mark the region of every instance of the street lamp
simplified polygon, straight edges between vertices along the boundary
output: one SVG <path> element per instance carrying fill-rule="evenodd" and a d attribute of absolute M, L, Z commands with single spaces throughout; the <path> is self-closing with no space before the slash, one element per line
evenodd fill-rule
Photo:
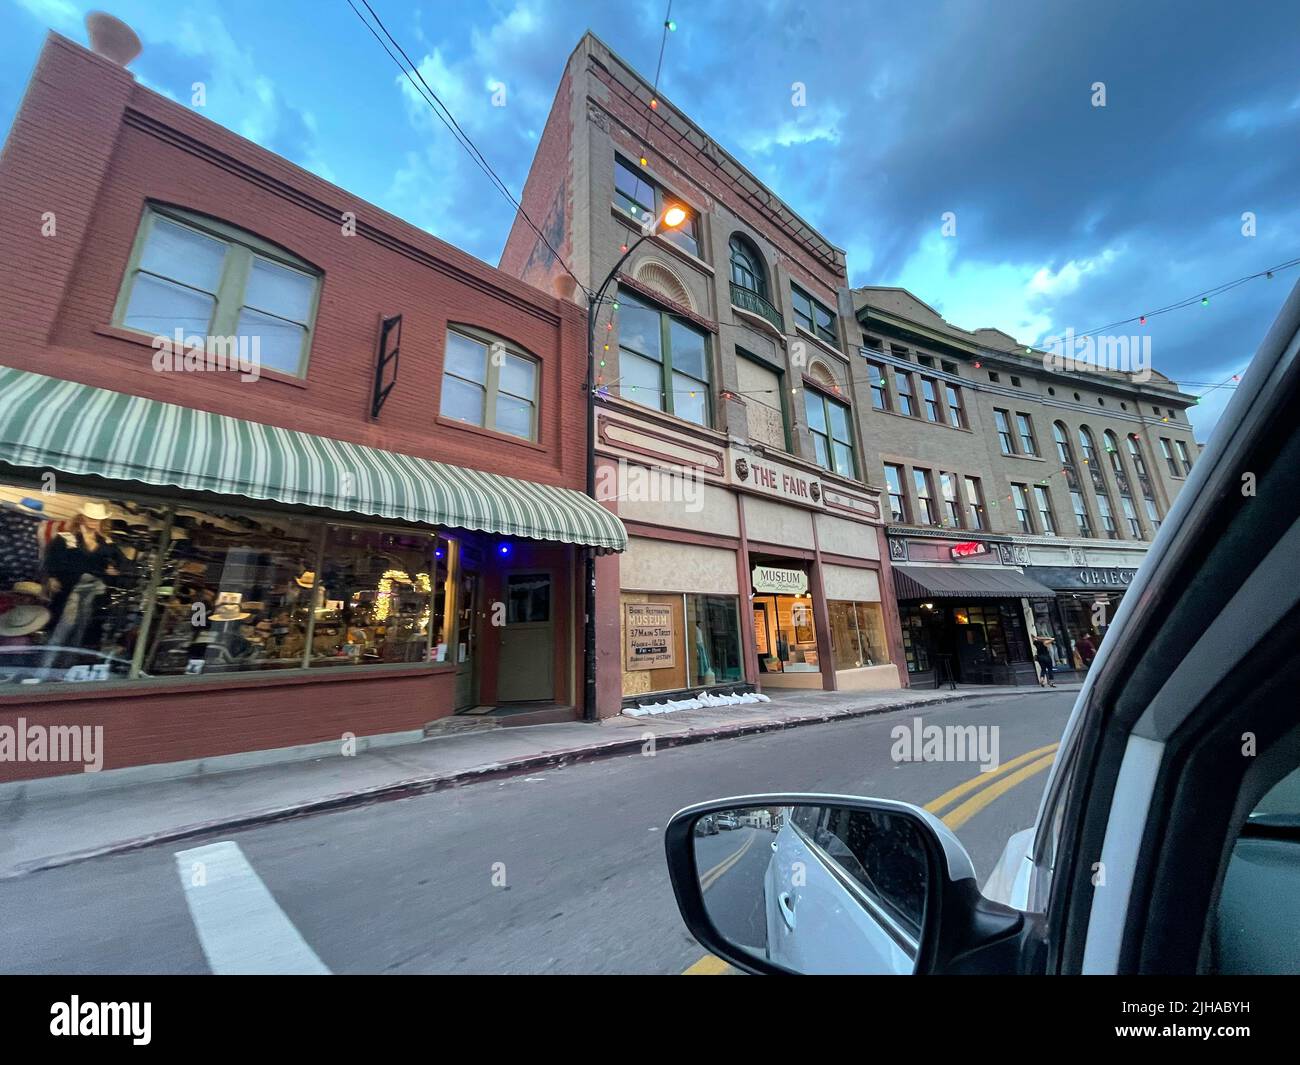
<path fill-rule="evenodd" d="M 595 355 L 595 329 L 597 314 L 605 293 L 627 260 L 645 240 L 664 230 L 677 230 L 688 218 L 687 212 L 681 205 L 673 204 L 666 208 L 654 225 L 644 228 L 640 237 L 628 247 L 597 289 L 588 295 L 588 317 L 586 397 L 587 429 L 587 469 L 586 492 L 592 499 L 596 499 L 595 429 L 596 391 Z M 585 562 L 584 691 L 583 720 L 590 722 L 597 721 L 595 657 L 595 589 L 594 564 L 595 548 L 588 551 Z"/>

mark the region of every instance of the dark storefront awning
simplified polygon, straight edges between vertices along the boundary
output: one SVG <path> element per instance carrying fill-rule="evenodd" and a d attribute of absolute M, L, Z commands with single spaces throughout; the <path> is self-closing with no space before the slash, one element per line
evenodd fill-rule
<path fill-rule="evenodd" d="M 901 601 L 939 597 L 948 598 L 988 598 L 1055 597 L 1055 592 L 1036 581 L 1014 570 L 989 567 L 972 567 L 943 565 L 927 567 L 894 565 L 893 570 L 896 598 Z"/>
<path fill-rule="evenodd" d="M 0 462 L 33 469 L 44 469 L 328 509 L 333 511 L 621 551 L 627 547 L 627 532 L 616 516 L 582 493 L 157 401 L 0 366 Z"/>

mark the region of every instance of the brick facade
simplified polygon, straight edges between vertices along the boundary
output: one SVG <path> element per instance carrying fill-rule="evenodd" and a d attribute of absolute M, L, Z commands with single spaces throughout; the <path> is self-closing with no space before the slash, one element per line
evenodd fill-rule
<path fill-rule="evenodd" d="M 139 85 L 126 70 L 53 33 L 47 40 L 0 160 L 0 363 L 20 369 L 555 486 L 582 490 L 585 484 L 585 426 L 582 412 L 586 310 L 497 270 Z M 0 692 L 0 721 L 106 726 L 106 768 L 212 757 L 246 751 L 410 730 L 451 713 L 454 666 L 359 671 L 328 679 L 305 671 L 71 687 L 51 685 Z M 113 327 L 113 310 L 146 203 L 181 208 L 248 231 L 314 266 L 323 275 L 308 367 L 302 380 L 267 371 L 250 383 L 233 374 L 158 373 L 153 368 L 150 338 Z M 539 361 L 538 440 L 534 443 L 439 418 L 444 343 L 451 323 L 476 327 L 515 343 Z M 563 544 L 519 543 L 511 564 L 546 566 L 555 574 L 555 701 L 572 706 L 580 699 L 581 618 L 574 608 L 581 553 Z M 377 421 L 370 418 L 371 393 L 382 318 L 403 315 L 399 379 Z M 481 702 L 495 700 L 496 648 L 490 639 L 481 646 Z M 0 781 L 75 770 L 79 767 L 5 763 Z M 482 591 L 485 602 L 501 596 L 501 574 L 487 570 Z M 355 235 L 344 235 L 345 211 L 355 215 Z"/>

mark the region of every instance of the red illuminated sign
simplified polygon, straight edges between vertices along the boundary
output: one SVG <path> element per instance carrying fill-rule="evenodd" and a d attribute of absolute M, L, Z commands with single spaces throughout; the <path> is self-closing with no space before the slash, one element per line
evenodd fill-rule
<path fill-rule="evenodd" d="M 972 541 L 955 544 L 950 549 L 951 558 L 957 559 L 989 554 L 989 548 L 988 543 Z"/>

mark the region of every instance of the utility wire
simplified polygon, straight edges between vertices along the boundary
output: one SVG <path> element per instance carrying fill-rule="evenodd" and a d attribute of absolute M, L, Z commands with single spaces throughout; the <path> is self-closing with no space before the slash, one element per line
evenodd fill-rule
<path fill-rule="evenodd" d="M 589 298 L 590 292 L 539 228 L 457 121 L 448 107 L 431 88 L 407 53 L 389 31 L 367 0 L 360 0 L 384 35 L 405 60 L 404 64 L 351 0 L 347 0 L 349 6 L 401 71 L 416 93 L 421 96 L 479 168 L 514 207 L 519 215 L 549 250 L 559 264 Z"/>

